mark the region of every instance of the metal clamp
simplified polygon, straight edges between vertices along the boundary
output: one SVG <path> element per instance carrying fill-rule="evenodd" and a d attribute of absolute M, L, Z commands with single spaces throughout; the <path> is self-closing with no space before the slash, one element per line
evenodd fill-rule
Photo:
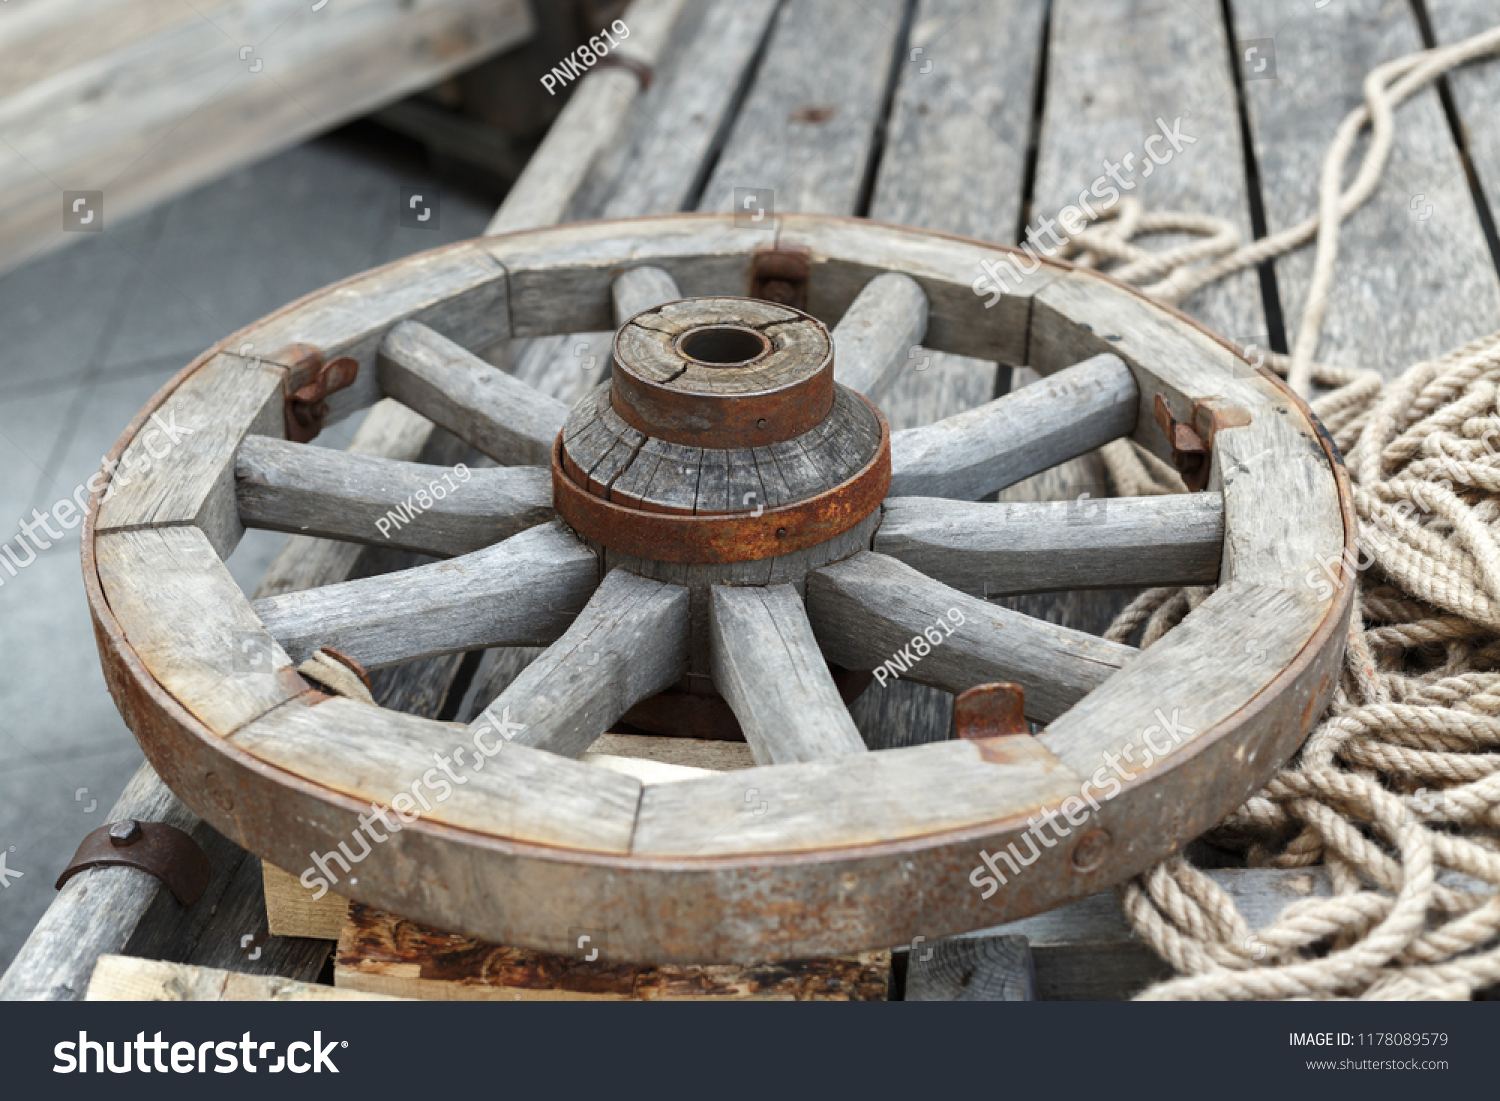
<path fill-rule="evenodd" d="M 772 302 L 800 310 L 806 310 L 810 266 L 809 249 L 805 246 L 777 246 L 757 249 L 753 255 L 750 297 Z"/>
<path fill-rule="evenodd" d="M 56 882 L 55 888 L 60 890 L 73 876 L 88 868 L 111 866 L 129 866 L 152 875 L 168 887 L 181 905 L 190 906 L 201 898 L 208 885 L 211 869 L 207 856 L 188 834 L 168 824 L 126 819 L 97 828 L 86 836 Z"/>
<path fill-rule="evenodd" d="M 324 364 L 321 350 L 309 345 L 295 344 L 274 359 L 288 368 L 284 389 L 284 418 L 286 439 L 293 442 L 308 443 L 320 433 L 329 410 L 326 398 L 333 393 L 352 385 L 358 377 L 359 364 L 356 359 L 346 356 L 336 358 Z"/>
<path fill-rule="evenodd" d="M 1006 681 L 976 686 L 960 694 L 955 702 L 955 726 L 959 739 L 979 740 L 1020 735 L 1030 735 L 1030 728 L 1024 716 L 1024 689 L 1020 686 Z"/>

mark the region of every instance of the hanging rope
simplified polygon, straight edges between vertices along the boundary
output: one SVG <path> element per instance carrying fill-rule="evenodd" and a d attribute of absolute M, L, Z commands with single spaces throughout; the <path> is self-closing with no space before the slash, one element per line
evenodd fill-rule
<path fill-rule="evenodd" d="M 1251 867 L 1328 867 L 1333 896 L 1293 902 L 1268 926 L 1254 931 L 1227 892 L 1180 855 L 1162 862 L 1120 888 L 1121 903 L 1135 931 L 1181 974 L 1146 991 L 1143 998 L 1461 998 L 1500 980 L 1500 539 L 1500 332 L 1384 381 L 1379 372 L 1320 363 L 1315 359 L 1336 264 L 1339 227 L 1377 188 L 1394 140 L 1394 108 L 1450 68 L 1500 51 L 1500 27 L 1451 47 L 1428 50 L 1389 62 L 1368 74 L 1362 106 L 1345 117 L 1322 165 L 1316 217 L 1243 247 L 1232 223 L 1201 215 L 1146 212 L 1129 198 L 1071 240 L 1066 252 L 1084 266 L 1099 267 L 1165 301 L 1179 303 L 1210 283 L 1316 240 L 1313 276 L 1290 356 L 1267 354 L 1267 363 L 1303 395 L 1326 391 L 1310 403 L 1347 459 L 1360 531 L 1358 583 L 1343 672 L 1329 711 L 1296 757 L 1260 792 L 1203 839 L 1240 855 Z M 1203 600 L 1209 590 L 1160 588 L 1143 592 L 1112 624 L 1105 637 L 1150 647 Z M 1185 492 L 1174 470 L 1129 441 L 1116 441 L 1101 452 L 1118 495 Z M 1145 250 L 1133 238 L 1160 233 L 1188 234 L 1200 239 L 1159 253 Z M 1350 149 L 1367 126 L 1370 143 L 1352 183 L 1342 186 Z"/>

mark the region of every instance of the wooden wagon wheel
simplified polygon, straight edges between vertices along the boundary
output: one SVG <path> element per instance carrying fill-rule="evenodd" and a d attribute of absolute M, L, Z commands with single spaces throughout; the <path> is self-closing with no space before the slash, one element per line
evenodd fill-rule
<path fill-rule="evenodd" d="M 789 215 L 766 231 L 719 216 L 676 216 L 545 229 L 455 245 L 396 263 L 316 293 L 231 337 L 182 371 L 132 424 L 114 453 L 152 451 L 91 515 L 83 544 L 87 585 L 110 690 L 154 766 L 191 808 L 243 846 L 296 873 L 342 845 L 352 870 L 327 857 L 337 891 L 415 919 L 514 945 L 574 952 L 581 929 L 611 958 L 641 961 L 747 961 L 843 953 L 990 926 L 1073 900 L 1137 872 L 1234 809 L 1294 751 L 1331 694 L 1351 603 L 1340 560 L 1355 538 L 1348 485 L 1338 455 L 1300 400 L 1187 319 L 1102 276 L 967 240 L 847 219 Z M 294 668 L 325 645 L 373 668 L 467 648 L 551 644 L 472 728 L 427 720 L 316 691 Z M 670 687 L 715 685 L 737 715 L 759 767 L 656 784 L 573 759 L 634 703 Z M 247 524 L 379 545 L 378 520 L 418 495 L 417 514 L 388 540 L 445 561 L 251 604 L 221 565 Z M 839 698 L 827 662 L 960 691 L 997 681 L 1020 685 L 1035 737 L 977 707 L 967 739 L 868 753 Z M 1005 610 L 983 596 L 1060 589 L 1216 582 L 1216 592 L 1145 653 Z M 1085 505 L 976 503 L 979 497 L 1124 435 L 1178 466 L 1207 492 Z M 1038 369 L 1043 381 L 946 421 L 890 434 L 875 404 L 921 346 Z M 399 399 L 501 463 L 456 485 L 451 472 L 294 443 L 385 394 Z M 617 333 L 613 379 L 569 410 L 466 351 L 508 339 L 597 330 L 634 317 Z M 744 297 L 753 288 L 807 310 Z"/>

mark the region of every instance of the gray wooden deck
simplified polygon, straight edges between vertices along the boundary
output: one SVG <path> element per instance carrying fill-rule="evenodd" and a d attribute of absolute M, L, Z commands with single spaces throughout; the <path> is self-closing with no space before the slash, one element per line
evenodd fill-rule
<path fill-rule="evenodd" d="M 1379 62 L 1500 24 L 1500 0 L 1216 0 L 1050 0 L 688 0 L 661 55 L 651 87 L 623 105 L 581 174 L 561 163 L 534 163 L 532 173 L 582 180 L 552 196 L 563 220 L 694 210 L 755 209 L 851 214 L 1010 243 L 1078 200 L 1114 163 L 1146 210 L 1203 212 L 1228 219 L 1248 238 L 1286 227 L 1315 212 L 1318 170 L 1338 123 L 1361 100 L 1360 81 Z M 1493 213 L 1500 205 L 1500 61 L 1464 69 L 1398 109 L 1395 149 L 1379 192 L 1346 222 L 1320 360 L 1396 372 L 1500 326 L 1500 250 Z M 1036 992 L 1042 997 L 1122 996 L 1162 970 L 1141 947 L 1115 970 L 1094 968 L 1084 940 L 1121 943 L 1122 920 L 1110 896 L 1099 896 L 1021 931 L 1048 950 L 1038 959 Z M 1285 351 L 1310 282 L 1310 249 L 1232 278 L 1183 303 L 1186 310 L 1239 343 Z M 260 962 L 247 966 L 219 916 L 208 922 L 171 916 L 160 898 L 125 950 L 202 964 L 315 977 L 327 953 L 307 944 L 268 942 Z M 925 370 L 906 372 L 883 405 L 894 429 L 920 425 L 988 399 L 1016 383 L 1009 366 L 935 354 Z M 868 743 L 876 749 L 948 737 L 951 697 L 901 681 L 860 699 L 853 714 Z M 513 364 L 518 376 L 568 401 L 596 380 L 580 369 L 569 339 L 535 341 Z M 435 714 L 463 662 L 444 657 L 390 673 L 385 696 Z M 1066 625 L 1099 631 L 1125 597 L 1058 595 L 1018 599 L 1016 607 Z M 1085 458 L 1005 492 L 1012 499 L 1056 499 L 1107 490 L 1101 464 Z M 252 857 L 215 887 L 238 932 L 255 932 L 259 885 Z M 492 699 L 517 671 L 516 660 L 487 658 L 475 675 L 480 700 Z M 1249 872 L 1225 874 L 1237 896 L 1262 898 L 1270 915 L 1288 895 Z M 1170 128 L 1182 135 L 1180 151 L 1147 172 L 1146 140 Z M 634 80 L 618 68 L 591 74 L 601 111 Z M 962 996 L 938 974 L 922 974 L 921 997 Z M 972 955 L 1010 967 L 1009 947 Z M 586 141 L 586 121 L 565 114 L 560 123 Z M 640 0 L 631 11 L 674 9 L 670 0 Z"/>

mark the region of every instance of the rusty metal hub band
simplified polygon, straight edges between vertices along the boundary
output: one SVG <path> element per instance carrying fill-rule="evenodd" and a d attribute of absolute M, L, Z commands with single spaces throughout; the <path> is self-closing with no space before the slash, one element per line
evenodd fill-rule
<path fill-rule="evenodd" d="M 612 405 L 622 419 L 649 437 L 685 446 L 724 449 L 766 446 L 802 435 L 824 420 L 834 404 L 833 342 L 826 328 L 813 317 L 789 307 L 753 299 L 724 297 L 680 300 L 642 312 L 622 326 L 613 341 Z"/>
<path fill-rule="evenodd" d="M 758 560 L 791 553 L 828 541 L 856 526 L 879 508 L 891 485 L 890 433 L 887 423 L 872 404 L 860 397 L 879 419 L 881 438 L 874 457 L 848 481 L 810 499 L 764 511 L 705 516 L 672 515 L 630 508 L 593 495 L 570 478 L 563 468 L 563 436 L 554 443 L 552 466 L 554 507 L 558 515 L 581 535 L 616 551 L 646 559 L 682 563 L 722 563 Z"/>

